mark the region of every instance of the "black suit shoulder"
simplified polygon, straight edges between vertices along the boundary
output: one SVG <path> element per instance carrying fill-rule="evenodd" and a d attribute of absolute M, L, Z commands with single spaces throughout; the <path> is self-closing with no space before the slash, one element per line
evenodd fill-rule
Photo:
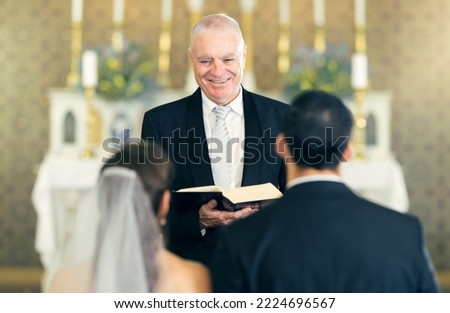
<path fill-rule="evenodd" d="M 272 105 L 274 104 L 282 106 L 289 106 L 289 105 L 281 101 L 259 94 L 254 93 L 246 90 L 244 90 L 244 94 L 246 93 L 256 100 L 260 103 L 265 103 L 268 105 Z"/>
<path fill-rule="evenodd" d="M 145 112 L 144 119 L 144 124 L 147 118 L 151 118 L 155 120 L 166 123 L 169 117 L 171 118 L 184 117 L 182 113 L 186 111 L 190 102 L 189 98 L 192 96 L 189 96 L 184 98 L 180 99 L 164 104 L 155 107 Z"/>
<path fill-rule="evenodd" d="M 284 196 L 259 212 L 242 220 L 237 221 L 222 230 L 222 235 L 212 268 L 214 290 L 220 292 L 230 291 L 235 292 L 433 292 L 438 290 L 431 261 L 426 251 L 420 222 L 417 217 L 397 212 L 359 197 L 343 184 L 334 182 L 312 182 L 295 186 L 287 190 Z"/>
<path fill-rule="evenodd" d="M 285 193 L 283 197 L 266 207 L 261 209 L 258 213 L 237 221 L 226 227 L 226 234 L 232 238 L 246 237 L 243 241 L 247 244 L 242 251 L 244 251 L 250 247 L 260 247 L 261 241 L 268 241 L 274 243 L 284 237 L 280 232 L 289 230 L 290 234 L 297 238 L 297 242 L 303 241 L 307 242 L 311 240 L 311 235 L 318 236 L 324 235 L 320 231 L 326 230 L 338 234 L 342 234 L 349 239 L 354 235 L 359 234 L 359 238 L 355 238 L 356 241 L 365 239 L 371 242 L 384 242 L 388 245 L 395 242 L 402 243 L 409 243 L 409 248 L 416 243 L 416 248 L 420 248 L 423 241 L 421 223 L 415 215 L 401 213 L 367 200 L 357 195 L 342 183 L 328 182 L 314 182 L 295 187 Z M 253 232 L 248 232 L 248 228 L 258 230 Z M 237 247 L 240 243 L 234 243 Z M 316 187 L 321 184 L 321 188 Z M 260 253 L 252 251 L 256 254 Z"/>
<path fill-rule="evenodd" d="M 183 98 L 178 99 L 171 102 L 160 105 L 155 107 L 151 109 L 146 112 L 147 113 L 156 114 L 154 115 L 166 114 L 174 111 L 185 110 L 189 102 L 192 95 L 190 95 Z"/>
<path fill-rule="evenodd" d="M 411 226 L 415 227 L 420 223 L 417 217 L 409 213 L 401 213 L 392 209 L 361 197 L 356 194 L 348 187 L 344 184 L 336 184 L 345 191 L 342 192 L 344 198 L 349 202 L 338 203 L 340 204 L 342 210 L 350 216 L 352 216 L 357 219 L 368 222 L 372 221 L 372 223 L 376 221 L 381 223 L 386 226 L 390 224 L 398 227 L 407 226 Z"/>
<path fill-rule="evenodd" d="M 261 134 L 248 134 L 251 138 L 252 136 L 269 138 L 274 142 L 276 136 L 282 131 L 282 127 L 289 105 L 280 101 L 250 92 L 244 90 L 243 96 L 244 104 L 244 109 L 246 116 L 246 123 L 249 122 L 249 119 L 253 119 L 255 114 L 257 115 L 258 127 L 255 127 L 261 130 Z"/>
<path fill-rule="evenodd" d="M 281 101 L 271 98 L 258 94 L 244 90 L 244 99 L 247 94 L 250 98 L 251 98 L 257 107 L 257 108 L 262 110 L 267 114 L 275 114 L 275 116 L 279 116 L 282 117 L 285 112 L 289 107 L 289 105 Z"/>
<path fill-rule="evenodd" d="M 142 125 L 141 138 L 145 140 L 149 138 L 155 139 L 158 143 L 161 137 L 171 136 L 173 131 L 180 127 L 185 125 L 186 116 L 189 108 L 190 108 L 194 98 L 194 94 L 168 103 L 157 106 L 145 112 L 143 119 Z"/>

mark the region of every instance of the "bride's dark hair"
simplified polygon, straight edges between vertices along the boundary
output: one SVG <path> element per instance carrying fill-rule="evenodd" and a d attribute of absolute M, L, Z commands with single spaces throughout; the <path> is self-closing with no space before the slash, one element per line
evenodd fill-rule
<path fill-rule="evenodd" d="M 141 179 L 145 189 L 149 195 L 156 215 L 162 195 L 165 190 L 171 190 L 171 185 L 174 174 L 174 168 L 168 156 L 160 146 L 152 141 L 140 141 L 136 142 L 130 141 L 124 145 L 122 149 L 118 151 L 110 158 L 104 164 L 102 171 L 107 168 L 113 166 L 118 166 L 127 168 L 135 171 Z"/>

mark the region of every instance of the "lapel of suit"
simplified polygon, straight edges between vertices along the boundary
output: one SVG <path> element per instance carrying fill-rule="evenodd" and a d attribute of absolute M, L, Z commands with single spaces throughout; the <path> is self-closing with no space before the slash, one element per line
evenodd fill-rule
<path fill-rule="evenodd" d="M 263 152 L 263 145 L 261 139 L 263 135 L 261 129 L 260 121 L 258 111 L 252 98 L 248 92 L 243 88 L 243 104 L 244 108 L 245 130 L 244 166 L 243 169 L 242 186 L 251 185 L 259 183 L 260 172 L 264 157 Z"/>
<path fill-rule="evenodd" d="M 186 145 L 188 150 L 185 155 L 188 155 L 187 166 L 190 166 L 191 170 L 191 174 L 197 186 L 212 185 L 214 184 L 210 163 L 203 119 L 201 92 L 199 87 L 194 94 L 189 99 L 186 124 L 187 128 L 188 145 Z"/>

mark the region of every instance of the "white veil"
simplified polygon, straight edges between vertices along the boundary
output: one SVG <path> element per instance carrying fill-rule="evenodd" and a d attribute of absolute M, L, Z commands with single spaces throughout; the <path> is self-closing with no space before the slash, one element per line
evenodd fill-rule
<path fill-rule="evenodd" d="M 87 262 L 90 280 L 86 290 L 93 292 L 152 292 L 158 280 L 158 271 L 155 259 L 157 253 L 161 246 L 160 231 L 155 219 L 149 195 L 145 191 L 143 185 L 136 172 L 122 167 L 111 167 L 104 170 L 97 185 L 94 189 L 80 205 L 73 232 L 67 244 L 62 260 L 62 265 L 68 265 Z"/>

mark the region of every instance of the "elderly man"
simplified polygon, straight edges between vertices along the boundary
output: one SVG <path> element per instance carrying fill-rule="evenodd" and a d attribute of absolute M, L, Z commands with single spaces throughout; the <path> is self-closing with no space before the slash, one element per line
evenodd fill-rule
<path fill-rule="evenodd" d="M 175 190 L 182 188 L 217 184 L 225 189 L 269 182 L 283 191 L 285 183 L 285 169 L 281 158 L 277 157 L 274 148 L 275 138 L 280 129 L 283 114 L 288 107 L 286 104 L 246 91 L 241 84 L 243 78 L 246 55 L 246 46 L 238 23 L 230 17 L 222 14 L 214 14 L 202 18 L 193 28 L 188 55 L 199 88 L 190 96 L 155 108 L 146 112 L 142 127 L 142 140 L 153 139 L 166 149 L 176 167 L 176 175 L 173 185 Z M 216 233 L 218 228 L 254 213 L 257 209 L 249 207 L 234 212 L 218 211 L 216 201 L 212 200 L 198 207 L 183 205 L 171 208 L 168 218 L 168 248 L 183 257 L 200 261 L 208 266 L 216 244 Z"/>

